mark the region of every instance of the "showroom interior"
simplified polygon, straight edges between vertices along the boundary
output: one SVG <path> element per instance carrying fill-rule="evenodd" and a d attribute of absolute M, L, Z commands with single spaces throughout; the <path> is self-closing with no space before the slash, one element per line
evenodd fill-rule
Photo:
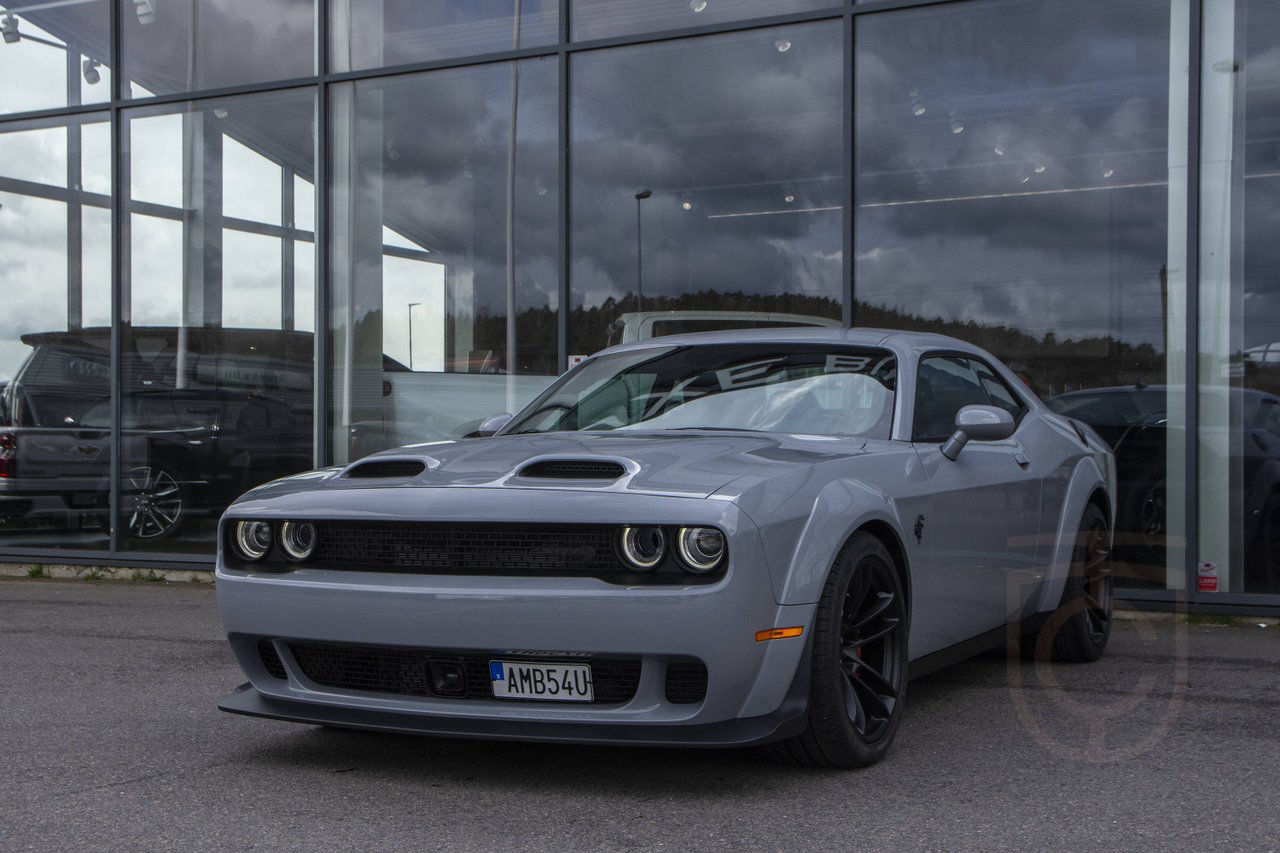
<path fill-rule="evenodd" d="M 1115 554 L 1122 599 L 1150 607 L 1187 606 L 1237 612 L 1280 608 L 1280 219 L 1280 0 L 258 0 L 0 0 L 0 560 L 209 569 L 222 508 L 252 485 L 402 444 L 467 438 L 488 415 L 517 410 L 567 367 L 613 343 L 675 332 L 804 324 L 938 330 L 990 349 L 1055 410 L 1091 424 L 1115 449 L 1119 479 Z"/>

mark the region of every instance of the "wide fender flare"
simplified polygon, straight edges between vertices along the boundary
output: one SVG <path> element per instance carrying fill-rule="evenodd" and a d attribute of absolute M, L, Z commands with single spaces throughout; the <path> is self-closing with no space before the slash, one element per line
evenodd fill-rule
<path fill-rule="evenodd" d="M 783 605 L 813 604 L 820 600 L 823 588 L 836 557 L 843 546 L 858 529 L 872 522 L 884 523 L 891 528 L 909 562 L 907 539 L 896 501 L 882 490 L 864 481 L 850 479 L 832 481 L 822 488 L 814 500 L 811 512 L 800 534 L 781 585 L 778 602 Z"/>
<path fill-rule="evenodd" d="M 1078 461 L 1071 473 L 1060 515 L 1057 520 L 1056 534 L 1051 542 L 1046 543 L 1047 578 L 1042 590 L 1037 609 L 1041 612 L 1052 612 L 1059 606 L 1070 569 L 1079 526 L 1086 505 L 1094 493 L 1100 490 L 1106 494 L 1108 503 L 1108 549 L 1113 546 L 1115 510 L 1115 489 L 1107 487 L 1109 482 L 1114 482 L 1114 477 L 1108 478 L 1094 457 L 1084 457 Z"/>

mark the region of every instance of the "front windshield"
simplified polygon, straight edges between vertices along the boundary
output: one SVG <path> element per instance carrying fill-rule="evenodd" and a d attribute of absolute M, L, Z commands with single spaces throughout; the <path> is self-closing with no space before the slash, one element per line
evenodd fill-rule
<path fill-rule="evenodd" d="M 567 431 L 740 430 L 802 434 L 889 438 L 892 419 L 896 365 L 892 354 L 878 349 L 802 344 L 712 344 L 653 348 L 593 358 L 552 386 L 503 431 L 507 434 Z"/>

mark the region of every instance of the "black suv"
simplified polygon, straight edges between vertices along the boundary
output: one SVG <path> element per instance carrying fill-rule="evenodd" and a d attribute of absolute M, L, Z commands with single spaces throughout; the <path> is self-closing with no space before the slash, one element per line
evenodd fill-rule
<path fill-rule="evenodd" d="M 174 535 L 192 518 L 219 514 L 228 502 L 256 484 L 312 467 L 311 333 L 241 330 L 146 328 L 129 335 L 122 358 L 121 441 L 121 528 L 134 538 L 153 539 Z M 109 329 L 23 335 L 32 352 L 0 396 L 0 524 L 108 528 L 111 425 Z"/>

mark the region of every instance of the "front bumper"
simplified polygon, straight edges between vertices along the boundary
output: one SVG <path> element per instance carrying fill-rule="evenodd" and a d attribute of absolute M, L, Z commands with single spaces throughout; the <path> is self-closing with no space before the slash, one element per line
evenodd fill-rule
<path fill-rule="evenodd" d="M 349 728 L 498 739 L 710 746 L 742 745 L 788 736 L 803 720 L 808 694 L 808 667 L 803 664 L 814 605 L 777 605 L 756 532 L 730 503 L 696 500 L 703 517 L 689 523 L 717 523 L 729 533 L 731 562 L 723 579 L 711 584 L 624 586 L 592 578 L 544 577 L 486 577 L 300 569 L 280 574 L 217 567 L 217 592 L 225 630 L 248 681 L 219 704 L 224 711 Z M 290 651 L 290 643 L 331 644 L 527 656 L 600 655 L 639 659 L 641 672 L 633 697 L 617 704 L 543 702 L 490 698 L 461 699 L 348 690 L 311 681 Z M 693 657 L 707 667 L 707 691 L 702 701 L 686 704 L 667 701 L 664 678 L 668 662 Z M 754 634 L 763 628 L 805 626 L 805 636 L 757 643 Z M 286 677 L 271 675 L 257 648 L 263 638 L 275 644 Z"/>

